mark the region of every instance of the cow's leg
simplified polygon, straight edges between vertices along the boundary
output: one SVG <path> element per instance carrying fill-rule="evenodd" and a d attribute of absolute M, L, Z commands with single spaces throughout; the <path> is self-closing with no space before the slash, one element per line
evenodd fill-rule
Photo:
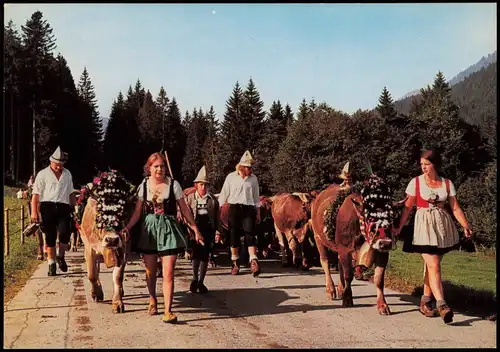
<path fill-rule="evenodd" d="M 290 249 L 292 253 L 292 261 L 293 265 L 297 268 L 302 264 L 302 259 L 301 254 L 298 243 L 297 238 L 293 235 L 293 231 L 289 231 L 285 233 L 288 243 Z"/>
<path fill-rule="evenodd" d="M 37 259 L 40 260 L 44 260 L 44 241 L 42 231 L 38 230 L 37 230 L 35 234 L 37 241 Z"/>
<path fill-rule="evenodd" d="M 353 279 L 352 256 L 351 252 L 346 251 L 345 253 L 339 253 L 339 266 L 341 282 L 344 288 L 343 292 L 342 301 L 342 307 L 352 307 L 353 305 L 352 289 L 351 284 Z"/>
<path fill-rule="evenodd" d="M 77 247 L 78 231 L 76 230 L 72 233 L 71 249 L 74 253 L 75 252 L 77 251 Z"/>
<path fill-rule="evenodd" d="M 391 313 L 389 306 L 385 300 L 384 289 L 384 284 L 385 272 L 388 261 L 389 256 L 389 252 L 379 252 L 377 251 L 375 255 L 376 256 L 375 261 L 376 264 L 374 276 L 374 282 L 376 286 L 377 294 L 377 308 L 378 312 L 382 315 L 390 315 Z"/>
<path fill-rule="evenodd" d="M 91 286 L 91 296 L 93 300 L 98 302 L 103 301 L 104 297 L 103 291 L 99 281 L 99 263 L 97 260 L 97 256 L 94 250 L 90 246 L 84 250 L 87 269 L 88 278 L 90 282 Z"/>
<path fill-rule="evenodd" d="M 309 270 L 312 265 L 313 260 L 312 255 L 312 248 L 310 242 L 309 244 L 309 239 L 307 235 L 303 237 L 305 238 L 304 239 L 301 244 L 302 254 L 302 270 Z"/>
<path fill-rule="evenodd" d="M 326 287 L 326 293 L 329 298 L 333 300 L 337 298 L 337 294 L 333 280 L 330 271 L 328 258 L 327 253 L 327 249 L 322 243 L 320 239 L 316 236 L 314 236 L 315 242 L 319 253 L 321 266 L 322 266 L 325 275 Z"/>
<path fill-rule="evenodd" d="M 284 266 L 288 266 L 289 265 L 288 258 L 287 247 L 285 244 L 285 239 L 284 235 L 278 228 L 276 224 L 273 226 L 275 226 L 276 236 L 278 240 L 281 252 L 282 265 Z"/>
<path fill-rule="evenodd" d="M 123 280 L 126 262 L 119 266 L 114 267 L 113 272 L 113 282 L 114 286 L 113 288 L 112 307 L 113 313 L 124 313 L 123 293 L 124 295 L 123 286 Z"/>

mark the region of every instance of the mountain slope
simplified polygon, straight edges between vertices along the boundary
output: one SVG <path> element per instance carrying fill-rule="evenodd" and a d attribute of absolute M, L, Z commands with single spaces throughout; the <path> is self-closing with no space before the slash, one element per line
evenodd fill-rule
<path fill-rule="evenodd" d="M 469 123 L 482 127 L 483 130 L 489 128 L 489 124 L 496 120 L 497 112 L 497 66 L 496 61 L 478 71 L 473 73 L 467 77 L 451 87 L 452 89 L 451 93 L 453 101 L 460 107 L 460 114 L 462 118 Z M 409 114 L 411 107 L 412 100 L 420 100 L 420 94 L 395 101 L 395 106 L 398 111 L 404 114 Z"/>
<path fill-rule="evenodd" d="M 448 81 L 451 87 L 452 86 L 462 81 L 467 77 L 476 72 L 486 67 L 492 63 L 497 61 L 497 50 L 486 57 L 483 56 L 479 61 L 465 69 Z M 419 94 L 420 89 L 416 89 L 404 95 L 400 100 Z"/>

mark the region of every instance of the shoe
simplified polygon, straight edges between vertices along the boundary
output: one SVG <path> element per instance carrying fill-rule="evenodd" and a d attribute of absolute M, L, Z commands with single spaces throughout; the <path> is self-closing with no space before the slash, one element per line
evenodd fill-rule
<path fill-rule="evenodd" d="M 198 281 L 196 280 L 192 280 L 190 286 L 190 291 L 193 293 L 197 293 L 198 287 Z"/>
<path fill-rule="evenodd" d="M 167 312 L 163 315 L 162 320 L 163 322 L 168 323 L 172 323 L 172 324 L 177 322 L 178 321 L 177 317 L 174 313 L 170 312 Z"/>
<path fill-rule="evenodd" d="M 68 270 L 67 264 L 66 263 L 64 257 L 56 256 L 56 261 L 58 264 L 60 270 L 64 272 L 67 272 Z"/>
<path fill-rule="evenodd" d="M 49 264 L 49 267 L 48 276 L 56 276 L 56 263 L 51 263 L 53 264 Z"/>
<path fill-rule="evenodd" d="M 438 310 L 437 309 L 433 309 L 432 306 L 431 302 L 424 302 L 422 299 L 420 302 L 420 313 L 427 317 L 435 317 L 439 316 Z"/>
<path fill-rule="evenodd" d="M 444 304 L 437 309 L 439 313 L 445 324 L 448 324 L 452 322 L 453 321 L 453 317 L 454 315 L 451 309 L 448 305 Z"/>
<path fill-rule="evenodd" d="M 239 273 L 239 268 L 238 266 L 233 264 L 233 266 L 231 272 L 232 275 L 238 275 Z"/>
<path fill-rule="evenodd" d="M 258 260 L 254 259 L 251 262 L 250 266 L 254 277 L 257 277 L 261 272 L 260 267 L 258 263 Z"/>
<path fill-rule="evenodd" d="M 152 316 L 158 314 L 157 303 L 156 299 L 150 299 L 148 310 L 148 314 Z"/>
<path fill-rule="evenodd" d="M 208 292 L 208 290 L 206 286 L 202 283 L 199 283 L 198 285 L 198 289 L 199 293 L 204 294 Z"/>

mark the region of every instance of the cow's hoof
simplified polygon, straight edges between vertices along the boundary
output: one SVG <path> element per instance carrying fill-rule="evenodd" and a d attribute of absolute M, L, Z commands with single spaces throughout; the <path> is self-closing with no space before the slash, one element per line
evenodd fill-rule
<path fill-rule="evenodd" d="M 349 308 L 354 306 L 352 298 L 349 298 L 344 295 L 344 297 L 342 299 L 342 307 L 345 308 Z"/>
<path fill-rule="evenodd" d="M 336 296 L 338 300 L 342 300 L 343 299 L 343 295 L 344 291 L 343 290 L 341 287 L 337 287 L 337 294 Z"/>
<path fill-rule="evenodd" d="M 124 304 L 121 302 L 114 302 L 113 301 L 112 306 L 113 313 L 124 313 L 125 311 Z"/>
<path fill-rule="evenodd" d="M 94 302 L 102 302 L 104 299 L 104 294 L 101 287 L 100 286 L 96 286 L 98 287 L 91 293 L 91 296 Z"/>
<path fill-rule="evenodd" d="M 382 305 L 377 305 L 377 309 L 379 313 L 380 314 L 386 316 L 391 314 L 391 312 L 389 306 L 386 304 L 380 304 Z"/>

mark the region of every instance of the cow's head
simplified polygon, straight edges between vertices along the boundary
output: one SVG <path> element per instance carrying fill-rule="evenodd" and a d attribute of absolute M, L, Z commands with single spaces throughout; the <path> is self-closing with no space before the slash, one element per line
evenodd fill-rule
<path fill-rule="evenodd" d="M 384 179 L 372 174 L 369 179 L 360 186 L 360 192 L 355 194 L 351 199 L 353 203 L 360 222 L 360 229 L 362 234 L 373 249 L 384 252 L 391 250 L 395 248 L 395 242 L 391 233 L 394 220 L 394 214 L 391 190 Z"/>

